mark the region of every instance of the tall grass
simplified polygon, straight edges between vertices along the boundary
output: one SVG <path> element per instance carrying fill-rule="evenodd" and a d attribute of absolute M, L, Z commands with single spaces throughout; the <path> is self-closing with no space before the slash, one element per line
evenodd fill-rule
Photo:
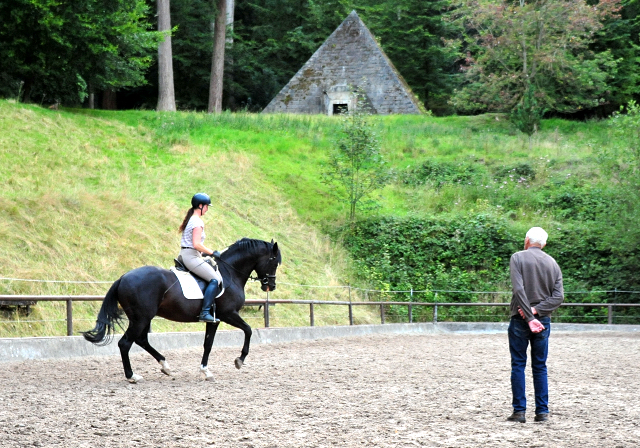
<path fill-rule="evenodd" d="M 278 280 L 285 283 L 332 284 L 345 277 L 348 261 L 344 251 L 298 216 L 282 191 L 270 181 L 270 175 L 256 155 L 229 146 L 226 151 L 196 142 L 167 143 L 152 130 L 141 125 L 134 126 L 109 118 L 0 102 L 0 172 L 3 188 L 0 194 L 1 277 L 25 279 L 90 281 L 113 281 L 128 270 L 147 264 L 170 267 L 179 249 L 178 227 L 194 192 L 206 190 L 214 199 L 214 205 L 206 217 L 208 246 L 221 249 L 244 236 L 267 240 L 276 239 L 283 253 L 284 261 L 278 272 Z M 4 320 L 21 320 L 20 324 L 0 323 L 1 336 L 64 334 L 65 305 L 61 303 L 38 303 L 29 317 L 12 311 L 3 313 Z M 15 281 L 0 281 L 0 294 L 105 294 L 109 284 L 38 283 Z M 97 312 L 98 303 L 74 304 L 74 318 L 78 329 L 92 328 Z M 193 325 L 182 325 L 159 320 L 153 330 L 194 329 Z M 256 284 L 247 288 L 248 298 L 265 297 Z M 276 291 L 278 299 L 296 298 L 285 286 Z"/>

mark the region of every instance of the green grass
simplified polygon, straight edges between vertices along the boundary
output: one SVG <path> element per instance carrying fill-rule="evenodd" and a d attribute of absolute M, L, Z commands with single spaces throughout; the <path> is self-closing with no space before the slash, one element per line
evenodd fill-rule
<path fill-rule="evenodd" d="M 132 113 L 124 117 L 139 123 L 133 126 L 122 120 L 71 111 L 54 111 L 0 101 L 0 176 L 3 188 L 0 194 L 1 277 L 50 280 L 113 281 L 128 270 L 147 264 L 169 267 L 178 251 L 179 237 L 177 230 L 194 191 L 207 191 L 214 199 L 214 206 L 206 217 L 209 247 L 222 248 L 245 236 L 279 242 L 285 260 L 278 272 L 278 282 L 296 284 L 341 284 L 347 276 L 348 259 L 344 251 L 298 215 L 281 189 L 271 182 L 268 170 L 263 169 L 259 157 L 235 145 L 223 151 L 217 146 L 188 141 L 169 143 L 154 130 L 139 124 L 141 117 L 154 118 L 154 114 Z M 64 334 L 64 303 L 39 303 L 30 317 L 6 311 L 2 316 L 9 320 L 34 321 L 20 324 L 0 323 L 0 336 Z M 109 285 L 0 281 L 0 294 L 104 294 Z M 74 304 L 75 331 L 93 327 L 98 304 Z M 160 320 L 154 324 L 154 330 L 192 330 L 201 326 L 175 324 Z M 277 292 L 279 299 L 295 299 L 291 289 L 281 285 Z M 248 298 L 264 298 L 257 285 L 248 284 Z M 291 317 L 292 322 L 303 322 L 308 311 L 300 309 L 297 318 Z M 327 294 L 319 291 L 315 296 L 321 300 Z"/>
<path fill-rule="evenodd" d="M 348 208 L 330 195 L 328 187 L 319 181 L 324 164 L 342 125 L 338 117 L 243 114 L 161 113 L 146 111 L 49 110 L 0 100 L 0 224 L 2 277 L 89 281 L 114 280 L 130 269 L 147 264 L 169 267 L 180 243 L 177 230 L 192 194 L 202 190 L 214 197 L 214 206 L 206 218 L 209 247 L 221 248 L 244 236 L 277 241 L 283 252 L 284 262 L 278 273 L 278 282 L 317 285 L 340 285 L 355 281 L 345 250 L 327 237 L 327 231 L 344 222 Z M 516 228 L 525 229 L 531 225 L 556 226 L 561 221 L 556 210 L 539 208 L 551 188 L 554 192 L 568 183 L 590 186 L 600 182 L 596 150 L 615 144 L 606 122 L 569 122 L 556 119 L 544 121 L 529 150 L 529 141 L 498 114 L 473 117 L 388 116 L 371 118 L 381 140 L 382 150 L 398 178 L 381 192 L 379 213 L 403 216 L 429 216 L 437 214 L 465 214 L 482 211 L 507 217 Z M 431 183 L 412 185 L 401 182 L 409 171 L 428 162 L 476 166 L 480 173 L 471 184 L 447 184 L 437 188 Z M 0 281 L 0 294 L 104 294 L 108 285 L 12 282 Z M 0 336 L 64 333 L 65 323 L 0 324 Z M 537 176 L 526 186 L 495 178 L 496 171 L 524 163 L 534 167 Z M 309 309 L 301 306 L 276 307 L 272 325 L 306 325 Z M 64 319 L 64 304 L 38 304 L 30 317 L 4 312 L 4 319 L 41 320 Z M 78 304 L 73 307 L 78 331 L 92 326 L 98 304 Z M 311 294 L 307 289 L 281 286 L 275 294 L 281 299 L 294 299 Z M 200 328 L 159 321 L 153 325 L 155 331 Z M 326 322 L 335 323 L 345 318 L 343 311 L 327 310 Z M 313 299 L 335 299 L 334 293 L 320 289 L 313 291 Z M 376 321 L 375 309 L 358 316 L 361 322 Z M 263 297 L 257 286 L 250 286 L 248 298 Z"/>

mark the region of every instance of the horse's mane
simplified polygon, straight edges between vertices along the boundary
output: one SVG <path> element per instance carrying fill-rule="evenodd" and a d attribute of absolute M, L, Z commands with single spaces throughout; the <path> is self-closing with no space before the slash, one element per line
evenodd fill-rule
<path fill-rule="evenodd" d="M 269 243 L 265 241 L 261 240 L 248 238 L 245 237 L 238 240 L 228 247 L 225 251 L 229 251 L 244 250 L 251 252 L 257 252 L 264 248 L 265 246 L 270 249 L 273 247 L 273 243 Z M 280 250 L 278 250 L 277 259 L 279 264 L 281 264 L 281 257 Z"/>

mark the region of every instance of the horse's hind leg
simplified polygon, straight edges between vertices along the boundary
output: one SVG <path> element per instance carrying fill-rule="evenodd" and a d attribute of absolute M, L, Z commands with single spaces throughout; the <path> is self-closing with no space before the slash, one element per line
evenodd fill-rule
<path fill-rule="evenodd" d="M 208 362 L 210 353 L 219 324 L 220 323 L 214 323 L 208 322 L 206 325 L 205 340 L 203 345 L 204 349 L 200 370 L 205 376 L 205 380 L 211 381 L 214 377 L 208 369 Z"/>
<path fill-rule="evenodd" d="M 235 365 L 238 370 L 243 366 L 246 356 L 248 355 L 252 330 L 250 326 L 242 319 L 238 313 L 234 311 L 233 313 L 226 315 L 220 317 L 221 320 L 233 326 L 242 330 L 245 336 L 243 348 L 241 352 L 241 356 L 235 359 Z"/>
<path fill-rule="evenodd" d="M 161 354 L 154 348 L 150 344 L 148 340 L 148 335 L 150 331 L 150 327 L 151 323 L 149 323 L 140 336 L 136 339 L 135 343 L 149 353 L 161 365 L 161 372 L 169 376 L 172 376 L 172 373 L 168 364 L 165 357 Z"/>
<path fill-rule="evenodd" d="M 132 321 L 130 320 L 129 326 L 118 343 L 118 346 L 120 350 L 125 376 L 131 383 L 136 383 L 142 380 L 143 377 L 133 372 L 130 361 L 129 354 L 130 348 L 142 333 L 144 327 L 141 323 Z"/>

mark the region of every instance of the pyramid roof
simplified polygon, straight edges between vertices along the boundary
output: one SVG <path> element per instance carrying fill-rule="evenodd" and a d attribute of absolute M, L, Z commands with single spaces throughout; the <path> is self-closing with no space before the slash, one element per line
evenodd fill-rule
<path fill-rule="evenodd" d="M 377 114 L 419 114 L 424 112 L 424 108 L 382 49 L 372 34 L 354 10 L 348 16 L 267 106 L 262 112 L 269 113 L 332 114 L 355 107 L 355 98 L 352 92 L 356 88 L 363 92 L 368 106 Z"/>

